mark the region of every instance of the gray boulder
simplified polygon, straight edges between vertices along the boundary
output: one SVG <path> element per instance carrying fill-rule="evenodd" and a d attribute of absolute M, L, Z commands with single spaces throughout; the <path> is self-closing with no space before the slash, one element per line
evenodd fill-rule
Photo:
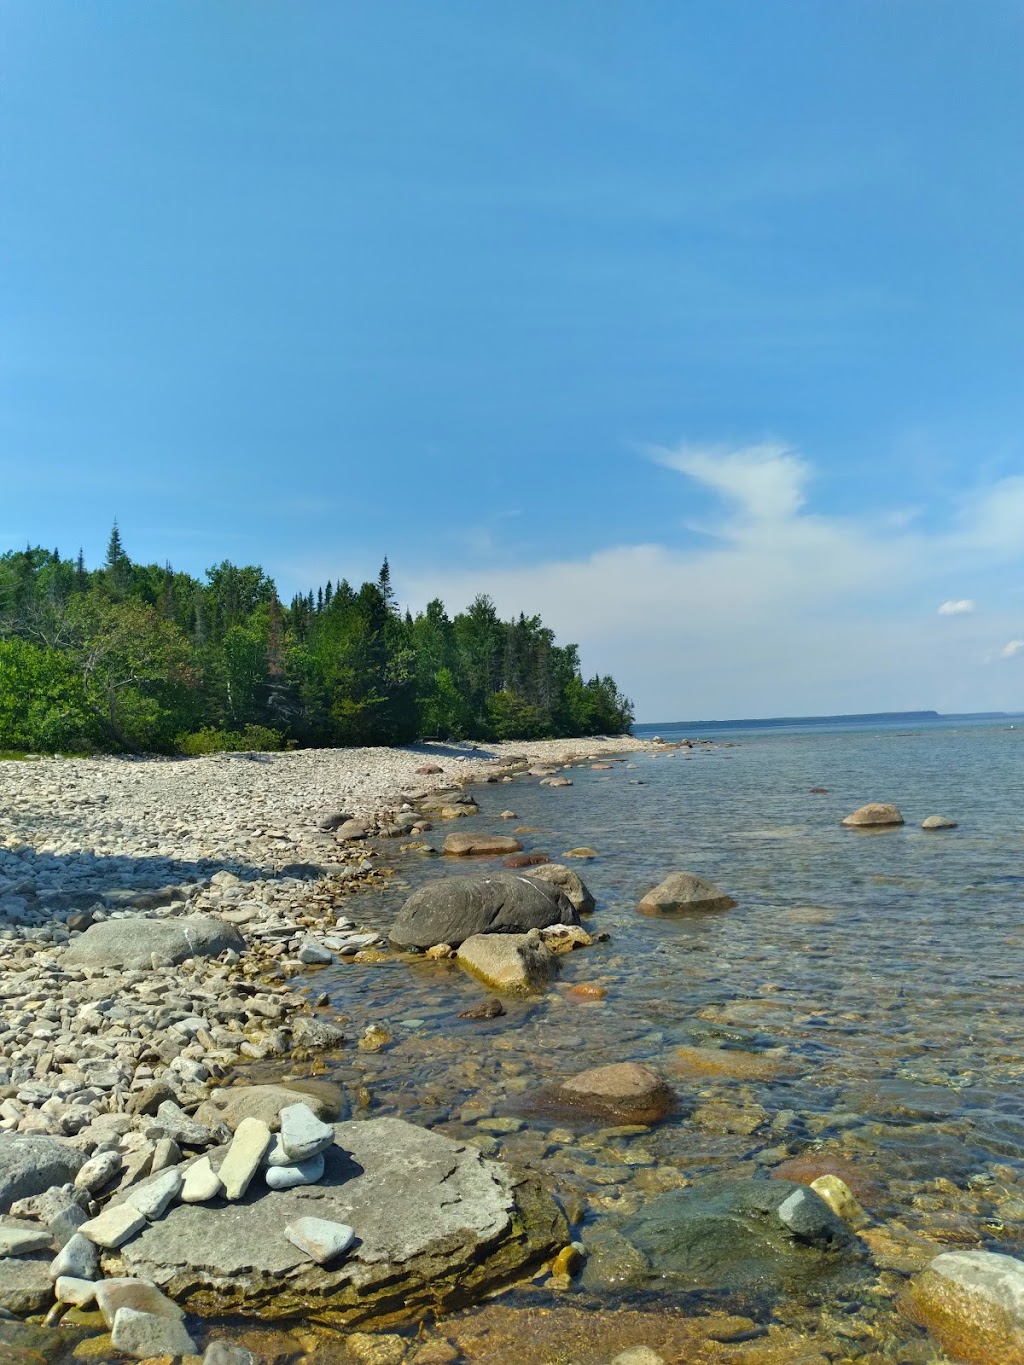
<path fill-rule="evenodd" d="M 49 1272 L 49 1256 L 43 1256 L 0 1259 L 0 1308 L 19 1316 L 25 1316 L 46 1311 L 53 1302 L 54 1291 Z M 9 1359 L 0 1353 L 0 1359 Z"/>
<path fill-rule="evenodd" d="M 418 888 L 403 905 L 390 932 L 390 942 L 397 948 L 429 948 L 441 942 L 456 948 L 473 935 L 491 933 L 523 933 L 557 924 L 580 924 L 577 912 L 557 886 L 540 882 L 524 876 L 495 874 L 488 876 L 442 878 Z"/>
<path fill-rule="evenodd" d="M 60 1139 L 42 1135 L 5 1134 L 0 1134 L 0 1213 L 6 1213 L 15 1201 L 42 1194 L 54 1186 L 61 1186 L 73 1181 L 85 1160 L 85 1154 Z"/>
<path fill-rule="evenodd" d="M 638 907 L 641 913 L 653 916 L 683 912 L 698 912 L 730 909 L 737 903 L 712 883 L 690 872 L 679 872 L 671 874 L 642 898 Z"/>
<path fill-rule="evenodd" d="M 812 1190 L 787 1180 L 717 1180 L 668 1193 L 653 1200 L 623 1226 L 623 1233 L 647 1258 L 656 1277 L 670 1276 L 688 1289 L 797 1293 L 814 1283 L 837 1276 L 851 1278 L 862 1271 L 863 1263 L 850 1230 Z"/>
<path fill-rule="evenodd" d="M 71 944 L 65 956 L 66 964 L 94 967 L 120 967 L 137 970 L 151 968 L 154 953 L 176 964 L 194 957 L 214 957 L 227 950 L 243 953 L 247 945 L 236 927 L 219 918 L 209 915 L 192 915 L 179 918 L 153 919 L 143 918 L 109 920 L 95 924 Z"/>
<path fill-rule="evenodd" d="M 564 865 L 555 863 L 548 863 L 530 869 L 525 874 L 532 879 L 551 884 L 563 893 L 580 915 L 593 912 L 596 906 L 594 897 L 577 873 Z"/>
<path fill-rule="evenodd" d="M 484 1158 L 476 1148 L 392 1117 L 337 1124 L 335 1145 L 325 1153 L 325 1174 L 319 1185 L 254 1193 L 227 1209 L 184 1204 L 172 1207 L 161 1221 L 102 1259 L 106 1275 L 128 1275 L 150 1280 L 186 1310 L 204 1315 L 238 1314 L 268 1320 L 326 1315 L 336 1327 L 408 1322 L 474 1302 L 548 1258 L 564 1245 L 569 1234 L 562 1214 L 534 1180 Z M 346 1258 L 335 1266 L 319 1266 L 284 1236 L 284 1227 L 304 1217 L 352 1226 L 358 1238 Z"/>

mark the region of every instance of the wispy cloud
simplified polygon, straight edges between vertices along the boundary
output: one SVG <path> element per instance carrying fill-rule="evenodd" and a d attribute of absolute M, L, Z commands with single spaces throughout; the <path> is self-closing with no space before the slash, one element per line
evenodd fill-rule
<path fill-rule="evenodd" d="M 1024 640 L 1020 639 L 1015 639 L 1008 642 L 1000 651 L 1000 657 L 1004 659 L 1013 659 L 1024 653 Z"/>
<path fill-rule="evenodd" d="M 977 610 L 976 603 L 973 599 L 952 599 L 943 602 L 938 609 L 938 614 L 944 616 L 952 616 L 973 614 Z"/>

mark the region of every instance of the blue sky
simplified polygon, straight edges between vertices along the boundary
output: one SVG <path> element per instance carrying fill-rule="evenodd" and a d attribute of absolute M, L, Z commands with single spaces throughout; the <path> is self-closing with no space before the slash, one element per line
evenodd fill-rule
<path fill-rule="evenodd" d="M 0 481 L 0 545 L 41 542 L 98 561 L 116 515 L 129 553 L 199 573 L 220 557 L 265 564 L 286 595 L 328 578 L 371 576 L 387 553 L 401 597 L 416 608 L 439 591 L 454 609 L 486 589 L 504 611 L 537 611 L 636 698 L 640 719 L 936 707 L 1024 707 L 1024 98 L 1020 90 L 1024 6 L 1004 0 L 703 0 L 329 3 L 3 3 Z"/>

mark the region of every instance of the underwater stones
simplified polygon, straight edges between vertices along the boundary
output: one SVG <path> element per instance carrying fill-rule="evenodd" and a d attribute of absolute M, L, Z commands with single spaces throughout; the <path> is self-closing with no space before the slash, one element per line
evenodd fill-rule
<path fill-rule="evenodd" d="M 182 1203 L 104 1262 L 107 1271 L 150 1279 L 184 1308 L 205 1315 L 237 1313 L 270 1321 L 308 1315 L 311 1302 L 337 1325 L 412 1322 L 427 1314 L 472 1302 L 555 1254 L 569 1240 L 565 1219 L 534 1179 L 487 1160 L 475 1148 L 398 1119 L 380 1118 L 335 1125 L 335 1145 L 325 1153 L 325 1175 L 318 1185 L 263 1193 L 260 1197 L 222 1209 Z M 319 1266 L 283 1236 L 285 1226 L 307 1217 L 353 1227 L 357 1241 L 338 1265 Z"/>
<path fill-rule="evenodd" d="M 623 1235 L 646 1255 L 655 1276 L 671 1276 L 690 1288 L 742 1290 L 757 1288 L 776 1293 L 801 1288 L 857 1264 L 856 1242 L 849 1230 L 812 1190 L 792 1183 L 742 1179 L 713 1181 L 656 1197 L 622 1227 Z"/>
<path fill-rule="evenodd" d="M 508 836 L 492 835 L 477 833 L 453 833 L 446 837 L 442 846 L 442 852 L 447 855 L 456 856 L 493 856 L 516 853 L 522 851 L 522 844 L 518 839 Z"/>
<path fill-rule="evenodd" d="M 841 823 L 848 827 L 892 827 L 902 825 L 904 821 L 903 817 L 896 805 L 889 803 L 867 803 L 843 819 Z"/>
<path fill-rule="evenodd" d="M 516 994 L 538 993 L 545 989 L 556 969 L 555 955 L 544 942 L 538 929 L 525 934 L 478 934 L 466 939 L 460 946 L 456 955 L 457 962 L 484 984 L 505 993 Z"/>
<path fill-rule="evenodd" d="M 554 924 L 578 924 L 578 917 L 574 908 L 556 887 L 526 876 L 497 873 L 485 876 L 440 878 L 417 889 L 404 903 L 390 931 L 390 940 L 393 947 L 425 949 L 441 942 L 455 948 L 477 934 L 522 934 Z"/>
<path fill-rule="evenodd" d="M 712 883 L 690 872 L 679 872 L 671 874 L 642 898 L 638 906 L 640 913 L 653 916 L 686 912 L 699 912 L 725 910 L 735 906 L 737 902 Z"/>
<path fill-rule="evenodd" d="M 660 1076 L 649 1067 L 627 1062 L 589 1069 L 561 1082 L 556 1097 L 567 1106 L 599 1117 L 612 1116 L 639 1123 L 653 1122 L 666 1116 L 675 1107 L 676 1095 Z"/>
<path fill-rule="evenodd" d="M 945 1352 L 973 1365 L 1021 1365 L 1024 1360 L 1024 1262 L 1012 1257 L 983 1251 L 942 1253 L 910 1283 L 902 1305 L 907 1316 L 928 1330 Z"/>
<path fill-rule="evenodd" d="M 794 1074 L 797 1068 L 790 1059 L 763 1053 L 754 1053 L 733 1049 L 684 1046 L 674 1049 L 667 1064 L 667 1068 L 673 1076 L 690 1079 L 705 1078 L 717 1078 L 750 1081 L 763 1081 Z"/>
<path fill-rule="evenodd" d="M 869 1220 L 864 1210 L 846 1183 L 839 1177 L 833 1174 L 825 1174 L 812 1181 L 809 1186 L 845 1224 L 855 1229 L 863 1227 Z"/>

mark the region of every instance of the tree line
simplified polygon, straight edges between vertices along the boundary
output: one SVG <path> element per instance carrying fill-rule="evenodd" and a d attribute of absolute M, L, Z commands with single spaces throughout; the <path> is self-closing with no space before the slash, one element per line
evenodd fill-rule
<path fill-rule="evenodd" d="M 201 580 L 165 565 L 133 563 L 115 524 L 102 567 L 87 570 L 81 551 L 76 560 L 37 546 L 0 555 L 0 750 L 54 752 L 118 751 L 184 753 L 319 746 L 392 745 L 420 739 L 519 739 L 626 732 L 633 723 L 632 705 L 609 676 L 583 679 L 576 645 L 559 645 L 537 615 L 503 622 L 484 594 L 452 618 L 437 598 L 416 615 L 398 608 L 386 559 L 376 580 L 355 588 L 342 578 L 283 604 L 263 568 L 220 562 Z"/>

